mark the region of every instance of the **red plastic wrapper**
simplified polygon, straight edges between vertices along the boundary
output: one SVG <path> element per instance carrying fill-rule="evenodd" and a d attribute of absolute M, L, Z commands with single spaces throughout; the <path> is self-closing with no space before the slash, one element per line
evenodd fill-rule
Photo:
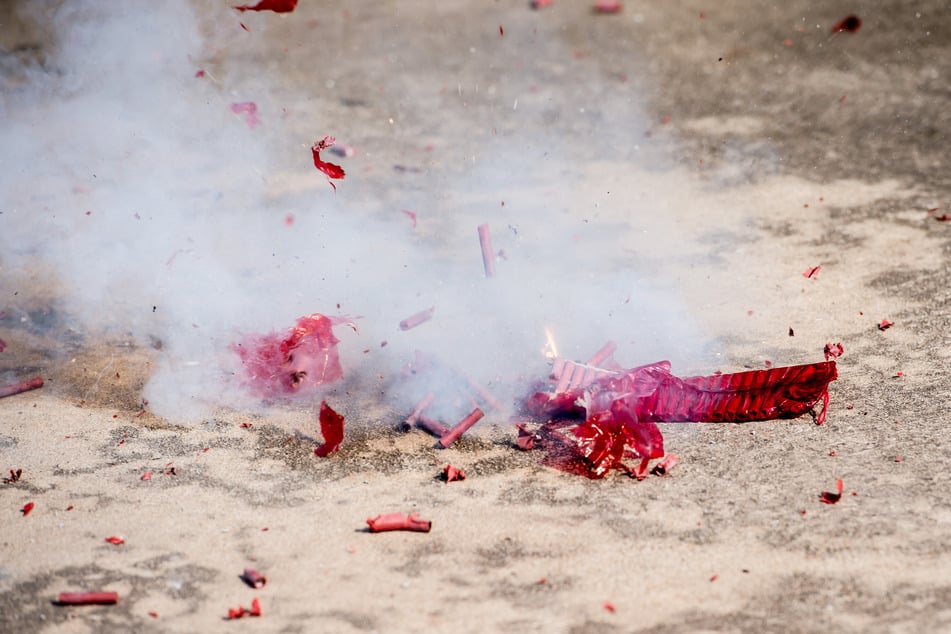
<path fill-rule="evenodd" d="M 265 398 L 299 393 L 340 379 L 343 375 L 336 346 L 339 341 L 333 334 L 332 327 L 344 322 L 315 313 L 298 319 L 296 326 L 285 334 L 277 333 L 246 336 L 242 342 L 230 345 L 230 349 L 239 355 L 246 371 L 245 381 L 248 388 L 254 393 Z"/>
<path fill-rule="evenodd" d="M 277 13 L 288 13 L 294 11 L 299 0 L 260 0 L 256 5 L 246 5 L 234 6 L 233 8 L 239 12 L 252 11 L 271 11 Z"/>
<path fill-rule="evenodd" d="M 411 513 L 407 515 L 398 512 L 379 515 L 374 518 L 366 519 L 370 532 L 405 531 L 424 532 L 428 533 L 431 529 L 431 521 L 419 519 L 418 513 Z"/>
<path fill-rule="evenodd" d="M 738 422 L 798 417 L 812 410 L 821 399 L 823 405 L 815 420 L 820 424 L 824 421 L 828 402 L 828 384 L 837 377 L 835 361 L 730 374 L 681 378 L 671 375 L 669 362 L 664 361 L 627 370 L 621 375 L 600 378 L 587 388 L 556 394 L 541 392 L 529 396 L 525 403 L 526 409 L 535 416 L 545 416 L 551 420 L 543 428 L 551 465 L 573 472 L 599 479 L 612 469 L 619 469 L 639 479 L 646 476 L 649 461 L 665 456 L 663 437 L 655 422 Z M 633 467 L 625 462 L 630 459 L 641 461 Z"/>
<path fill-rule="evenodd" d="M 327 457 L 329 454 L 337 451 L 344 438 L 344 417 L 335 411 L 323 400 L 320 406 L 319 421 L 320 419 L 321 432 L 324 438 L 324 443 L 313 450 L 316 456 Z"/>
<path fill-rule="evenodd" d="M 343 179 L 345 176 L 345 172 L 341 166 L 321 160 L 319 153 L 324 150 L 333 146 L 335 142 L 335 138 L 331 136 L 325 136 L 320 141 L 316 142 L 312 145 L 312 154 L 315 167 L 332 179 Z"/>
<path fill-rule="evenodd" d="M 466 475 L 463 470 L 456 467 L 448 463 L 444 469 L 444 477 L 447 484 L 454 481 L 466 480 Z"/>
<path fill-rule="evenodd" d="M 57 605 L 93 605 L 116 604 L 118 601 L 118 592 L 63 592 L 58 595 Z"/>
<path fill-rule="evenodd" d="M 843 491 L 843 481 L 840 477 L 836 482 L 837 491 L 836 493 L 824 491 L 820 494 L 820 501 L 827 504 L 836 504 L 841 499 Z"/>
<path fill-rule="evenodd" d="M 242 579 L 251 587 L 257 589 L 263 588 L 266 584 L 267 580 L 265 576 L 253 568 L 245 568 L 242 575 Z"/>

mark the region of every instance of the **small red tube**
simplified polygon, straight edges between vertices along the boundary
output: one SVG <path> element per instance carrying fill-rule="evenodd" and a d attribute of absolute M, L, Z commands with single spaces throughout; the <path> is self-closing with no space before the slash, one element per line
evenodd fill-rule
<path fill-rule="evenodd" d="M 439 438 L 440 438 L 449 432 L 449 428 L 443 424 L 433 419 L 424 416 L 420 416 L 416 423 L 417 427 Z"/>
<path fill-rule="evenodd" d="M 403 530 L 407 531 L 422 532 L 430 533 L 431 527 L 431 521 L 420 519 L 417 513 L 411 513 L 407 515 L 399 512 L 379 515 L 374 518 L 366 519 L 371 533 Z"/>
<path fill-rule="evenodd" d="M 562 393 L 566 391 L 571 381 L 573 373 L 583 371 L 572 362 L 568 361 L 564 366 L 555 389 L 555 393 Z"/>
<path fill-rule="evenodd" d="M 250 586 L 257 589 L 262 588 L 266 585 L 267 580 L 265 576 L 253 568 L 245 568 L 242 575 L 242 579 Z"/>
<path fill-rule="evenodd" d="M 491 277 L 495 275 L 495 258 L 491 243 L 491 238 L 488 224 L 483 224 L 478 226 L 478 232 L 484 265 L 485 277 Z"/>
<path fill-rule="evenodd" d="M 434 306 L 414 314 L 399 322 L 399 326 L 400 330 L 405 331 L 416 327 L 433 318 L 435 308 Z"/>
<path fill-rule="evenodd" d="M 43 387 L 44 381 L 40 376 L 32 379 L 9 385 L 4 386 L 0 386 L 0 398 L 3 398 Z"/>
<path fill-rule="evenodd" d="M 60 605 L 85 605 L 108 604 L 116 604 L 118 601 L 118 592 L 63 592 L 59 594 L 57 602 Z"/>
<path fill-rule="evenodd" d="M 613 341 L 609 341 L 601 348 L 587 361 L 587 365 L 595 366 L 599 366 L 613 354 L 617 349 L 617 344 Z"/>
<path fill-rule="evenodd" d="M 484 416 L 484 412 L 477 407 L 469 414 L 440 438 L 439 443 L 444 449 L 450 445 Z"/>

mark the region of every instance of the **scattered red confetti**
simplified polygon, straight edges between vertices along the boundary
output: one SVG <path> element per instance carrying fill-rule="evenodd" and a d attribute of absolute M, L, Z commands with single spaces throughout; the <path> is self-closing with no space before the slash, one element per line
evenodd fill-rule
<path fill-rule="evenodd" d="M 238 619 L 243 617 L 247 609 L 240 605 L 236 608 L 229 608 L 227 618 L 230 620 Z"/>
<path fill-rule="evenodd" d="M 772 362 L 769 360 L 764 360 L 764 366 L 767 368 L 771 368 L 772 366 Z"/>
<path fill-rule="evenodd" d="M 250 616 L 259 617 L 262 615 L 262 611 L 259 599 L 255 597 L 252 600 L 251 608 L 248 612 Z"/>
<path fill-rule="evenodd" d="M 411 513 L 407 515 L 398 512 L 379 515 L 374 518 L 366 519 L 370 532 L 380 532 L 404 530 L 405 531 L 424 532 L 428 533 L 431 529 L 431 521 L 419 519 L 418 513 Z"/>
<path fill-rule="evenodd" d="M 814 279 L 816 278 L 821 269 L 821 264 L 816 266 L 807 268 L 802 274 L 805 278 L 809 278 Z"/>
<path fill-rule="evenodd" d="M 896 456 L 894 460 L 896 463 L 900 463 L 903 462 L 903 457 L 899 455 L 900 456 Z"/>
<path fill-rule="evenodd" d="M 293 214 L 289 213 L 285 216 L 284 220 L 284 224 L 287 226 L 291 226 L 294 224 L 295 218 Z"/>
<path fill-rule="evenodd" d="M 295 394 L 340 379 L 343 374 L 336 347 L 339 340 L 333 335 L 332 326 L 345 322 L 340 319 L 331 319 L 317 312 L 297 320 L 296 326 L 284 334 L 274 332 L 263 335 L 248 335 L 242 342 L 230 345 L 230 349 L 239 355 L 245 368 L 247 388 L 262 397 Z"/>
<path fill-rule="evenodd" d="M 72 505 L 68 505 L 65 510 L 68 511 L 70 511 L 74 509 L 74 506 Z"/>
<path fill-rule="evenodd" d="M 154 611 L 149 611 L 148 614 L 151 618 L 155 618 L 155 619 L 159 618 L 159 616 L 158 612 Z"/>
<path fill-rule="evenodd" d="M 604 609 L 612 614 L 616 612 L 616 608 L 614 604 L 610 601 L 606 601 L 603 605 L 603 609 Z"/>
<path fill-rule="evenodd" d="M 319 152 L 334 146 L 335 138 L 331 136 L 325 136 L 320 141 L 316 142 L 312 145 L 312 151 L 314 164 L 317 169 L 325 174 L 332 179 L 343 179 L 345 176 L 345 171 L 338 165 L 320 160 Z"/>
<path fill-rule="evenodd" d="M 832 450 L 829 452 L 829 456 L 835 457 L 837 454 L 836 450 Z"/>
<path fill-rule="evenodd" d="M 901 371 L 897 371 L 895 375 L 895 378 L 900 378 L 904 376 L 904 373 Z"/>
<path fill-rule="evenodd" d="M 789 38 L 788 38 L 783 41 L 784 45 L 788 47 L 793 45 L 793 40 Z"/>
<path fill-rule="evenodd" d="M 536 10 L 542 8 L 552 5 L 554 2 L 554 0 L 532 0 L 530 4 L 531 8 Z"/>
<path fill-rule="evenodd" d="M 204 78 L 206 75 L 206 71 L 202 69 L 198 69 L 200 70 L 197 70 L 194 76 L 196 78 Z"/>
<path fill-rule="evenodd" d="M 116 545 L 121 545 L 125 543 L 124 537 L 116 536 L 110 536 L 106 538 L 105 537 L 105 541 L 111 544 Z"/>
<path fill-rule="evenodd" d="M 803 509 L 799 511 L 802 516 L 806 516 L 807 515 L 807 511 L 806 509 Z"/>
<path fill-rule="evenodd" d="M 827 361 L 831 358 L 831 359 L 835 359 L 839 357 L 844 353 L 844 349 L 841 343 L 826 343 L 824 347 L 823 352 Z"/>
<path fill-rule="evenodd" d="M 499 28 L 500 36 L 504 36 L 504 29 L 502 25 L 499 25 Z"/>
<path fill-rule="evenodd" d="M 325 401 L 321 401 L 319 417 L 322 435 L 324 439 L 324 443 L 314 449 L 314 453 L 319 457 L 327 457 L 329 454 L 337 451 L 344 438 L 344 417 L 335 411 Z"/>
<path fill-rule="evenodd" d="M 24 517 L 30 514 L 30 513 L 34 508 L 35 505 L 33 501 L 28 502 L 22 507 L 21 512 Z"/>
<path fill-rule="evenodd" d="M 413 228 L 415 229 L 417 225 L 417 216 L 414 212 L 404 209 L 400 212 L 408 216 L 412 223 Z"/>
<path fill-rule="evenodd" d="M 242 574 L 242 579 L 251 587 L 257 589 L 263 588 L 266 584 L 267 580 L 265 576 L 253 568 L 245 568 Z"/>
<path fill-rule="evenodd" d="M 794 331 L 792 327 L 789 327 L 788 332 L 788 336 L 792 337 L 795 335 Z"/>
<path fill-rule="evenodd" d="M 246 5 L 234 6 L 233 8 L 239 12 L 252 11 L 272 11 L 276 13 L 288 13 L 293 11 L 296 7 L 298 0 L 260 0 L 256 5 Z"/>
<path fill-rule="evenodd" d="M 846 17 L 832 27 L 831 32 L 834 33 L 844 32 L 855 33 L 861 26 L 862 22 L 860 18 L 854 14 Z"/>
<path fill-rule="evenodd" d="M 243 23 L 241 23 L 239 22 L 240 27 L 247 32 L 250 32 L 250 29 Z"/>
<path fill-rule="evenodd" d="M 617 1 L 607 0 L 600 0 L 595 3 L 593 9 L 596 13 L 607 14 L 611 14 L 620 12 L 622 8 L 622 3 Z"/>
<path fill-rule="evenodd" d="M 237 102 L 231 104 L 230 107 L 231 112 L 237 115 L 243 115 L 245 121 L 249 128 L 253 129 L 254 128 L 261 123 L 261 122 L 257 115 L 257 107 L 255 102 Z"/>
<path fill-rule="evenodd" d="M 887 318 L 883 318 L 878 325 L 878 330 L 884 331 L 894 325 L 894 322 L 889 321 Z"/>
<path fill-rule="evenodd" d="M 242 422 L 238 427 L 248 429 L 252 428 L 253 424 L 249 422 Z"/>
<path fill-rule="evenodd" d="M 836 504 L 841 498 L 843 490 L 843 482 L 841 478 L 836 480 L 837 493 L 823 491 L 820 496 L 820 500 L 824 503 L 829 504 Z"/>
<path fill-rule="evenodd" d="M 718 574 L 713 574 L 710 578 L 709 580 L 710 582 L 714 582 L 718 580 L 719 576 Z"/>
<path fill-rule="evenodd" d="M 466 479 L 466 475 L 463 470 L 456 467 L 450 464 L 447 464 L 444 470 L 444 475 L 446 483 L 464 480 Z"/>

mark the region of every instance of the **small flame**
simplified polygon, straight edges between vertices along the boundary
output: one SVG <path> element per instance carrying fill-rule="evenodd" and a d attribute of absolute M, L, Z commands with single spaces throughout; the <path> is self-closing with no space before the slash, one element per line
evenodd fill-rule
<path fill-rule="evenodd" d="M 554 359 L 558 357 L 558 353 L 557 346 L 555 342 L 553 334 L 550 328 L 546 326 L 544 330 L 546 338 L 546 342 L 541 351 L 544 356 L 550 359 Z"/>

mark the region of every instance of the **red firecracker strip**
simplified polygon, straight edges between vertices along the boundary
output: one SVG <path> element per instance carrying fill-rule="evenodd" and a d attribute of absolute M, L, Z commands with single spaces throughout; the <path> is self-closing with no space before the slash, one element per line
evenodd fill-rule
<path fill-rule="evenodd" d="M 43 387 L 44 383 L 43 378 L 37 377 L 32 379 L 4 386 L 0 386 L 0 398 L 3 398 Z"/>
<path fill-rule="evenodd" d="M 334 146 L 335 138 L 331 136 L 326 136 L 319 141 L 314 143 L 312 147 L 312 154 L 315 167 L 332 179 L 343 179 L 345 176 L 345 171 L 338 165 L 320 160 L 319 152 Z"/>
<path fill-rule="evenodd" d="M 267 580 L 265 576 L 253 568 L 245 568 L 242 575 L 242 578 L 250 587 L 258 589 L 263 588 L 266 584 Z"/>
<path fill-rule="evenodd" d="M 895 324 L 887 319 L 882 319 L 878 326 L 878 330 L 884 331 L 894 325 Z"/>
<path fill-rule="evenodd" d="M 491 277 L 495 275 L 495 269 L 494 252 L 492 248 L 490 232 L 488 224 L 483 224 L 478 226 L 478 232 L 484 265 L 485 277 Z"/>
<path fill-rule="evenodd" d="M 861 27 L 862 21 L 857 15 L 849 15 L 833 26 L 831 30 L 832 33 L 846 32 L 853 33 L 857 31 Z"/>
<path fill-rule="evenodd" d="M 423 532 L 428 533 L 431 529 L 431 521 L 419 519 L 418 513 L 411 513 L 407 515 L 398 512 L 379 515 L 374 518 L 366 519 L 370 532 L 405 531 Z"/>
<path fill-rule="evenodd" d="M 843 482 L 840 477 L 836 482 L 837 492 L 835 493 L 824 491 L 821 493 L 820 498 L 821 502 L 828 504 L 835 504 L 841 499 L 843 490 Z"/>
<path fill-rule="evenodd" d="M 813 267 L 808 268 L 803 272 L 802 277 L 815 279 L 820 271 L 821 269 L 821 264 Z"/>
<path fill-rule="evenodd" d="M 823 350 L 826 360 L 838 358 L 844 353 L 844 349 L 841 343 L 826 343 Z"/>
<path fill-rule="evenodd" d="M 125 543 L 124 537 L 116 536 L 110 536 L 106 538 L 105 537 L 105 541 L 111 544 L 116 545 L 121 545 Z"/>
<path fill-rule="evenodd" d="M 466 479 L 466 475 L 464 471 L 448 463 L 444 469 L 444 475 L 446 483 L 464 480 Z"/>
<path fill-rule="evenodd" d="M 828 384 L 837 377 L 835 361 L 730 374 L 681 378 L 671 375 L 669 362 L 664 361 L 627 370 L 618 375 L 600 378 L 589 387 L 561 393 L 538 392 L 526 398 L 524 405 L 529 414 L 549 420 L 542 426 L 549 464 L 570 472 L 598 479 L 615 467 L 639 479 L 646 475 L 649 461 L 665 456 L 663 438 L 655 422 L 737 422 L 797 417 L 811 411 L 821 399 L 823 408 L 816 415 L 816 423 L 824 422 L 828 403 Z M 641 461 L 635 467 L 628 466 L 624 461 L 630 457 Z"/>
<path fill-rule="evenodd" d="M 21 509 L 21 512 L 24 517 L 30 514 L 30 512 L 34 509 L 35 505 L 34 502 L 30 501 L 25 504 Z"/>
<path fill-rule="evenodd" d="M 248 335 L 242 342 L 230 345 L 230 349 L 238 354 L 245 368 L 247 388 L 264 398 L 287 394 L 292 394 L 340 379 L 343 374 L 336 348 L 339 341 L 333 334 L 332 327 L 344 323 L 340 318 L 331 319 L 318 312 L 298 319 L 295 327 L 285 334 L 273 333 L 262 335 Z"/>
<path fill-rule="evenodd" d="M 118 601 L 118 592 L 63 592 L 58 595 L 57 605 L 97 605 L 116 604 Z"/>
<path fill-rule="evenodd" d="M 435 306 L 428 309 L 418 312 L 400 321 L 399 326 L 400 330 L 404 331 L 412 329 L 433 318 Z"/>
<path fill-rule="evenodd" d="M 299 0 L 260 0 L 256 5 L 248 5 L 234 6 L 233 8 L 239 12 L 252 11 L 272 11 L 278 13 L 288 13 L 294 11 Z"/>
<path fill-rule="evenodd" d="M 463 434 L 480 420 L 484 416 L 484 412 L 480 408 L 476 407 L 473 411 L 452 428 L 440 438 L 439 443 L 444 449 L 449 446 L 454 442 Z"/>
<path fill-rule="evenodd" d="M 319 421 L 320 419 L 321 432 L 324 438 L 324 443 L 313 450 L 316 456 L 327 457 L 329 454 L 337 451 L 344 438 L 344 417 L 336 412 L 323 400 L 320 406 Z"/>

